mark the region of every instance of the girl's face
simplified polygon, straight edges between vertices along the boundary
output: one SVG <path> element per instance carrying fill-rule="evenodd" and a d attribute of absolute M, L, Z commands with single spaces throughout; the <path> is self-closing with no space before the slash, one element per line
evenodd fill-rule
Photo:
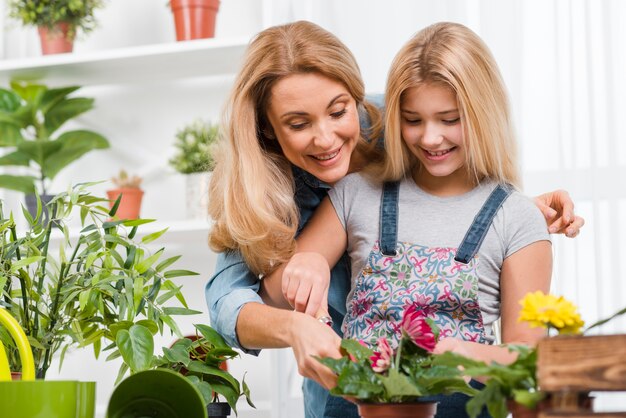
<path fill-rule="evenodd" d="M 410 150 L 420 162 L 420 167 L 413 176 L 417 184 L 429 192 L 439 195 L 457 194 L 468 190 L 473 187 L 464 168 L 466 155 L 463 138 L 463 130 L 455 92 L 450 88 L 441 84 L 424 84 L 406 90 L 400 105 L 401 111 L 401 131 L 403 139 Z"/>
<path fill-rule="evenodd" d="M 360 135 L 359 120 L 355 101 L 343 84 L 315 73 L 291 75 L 280 80 L 272 88 L 267 115 L 277 139 L 285 156 L 290 162 L 329 184 L 334 184 L 347 174 L 350 166 L 350 160 Z"/>

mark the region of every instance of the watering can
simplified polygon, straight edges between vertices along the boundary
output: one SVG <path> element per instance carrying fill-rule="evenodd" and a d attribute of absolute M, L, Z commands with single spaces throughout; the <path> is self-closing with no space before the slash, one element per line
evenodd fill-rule
<path fill-rule="evenodd" d="M 0 404 L 3 417 L 18 418 L 93 418 L 95 407 L 95 382 L 63 381 L 53 381 L 35 380 L 35 372 L 34 361 L 30 345 L 24 332 L 17 322 L 4 308 L 0 308 L 0 325 L 6 328 L 16 343 L 22 364 L 22 381 L 11 381 L 11 375 L 5 349 L 0 342 Z"/>

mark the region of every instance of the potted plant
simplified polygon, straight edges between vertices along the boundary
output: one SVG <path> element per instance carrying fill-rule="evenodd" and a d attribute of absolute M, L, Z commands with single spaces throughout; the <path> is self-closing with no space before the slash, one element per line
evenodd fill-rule
<path fill-rule="evenodd" d="M 105 207 L 108 200 L 91 195 L 87 189 L 92 184 L 80 184 L 55 197 L 49 204 L 52 221 L 44 225 L 35 218 L 24 210 L 23 215 L 29 224 L 25 231 L 18 231 L 12 214 L 7 216 L 0 211 L 0 305 L 9 311 L 26 333 L 31 344 L 38 378 L 44 378 L 56 353 L 61 364 L 67 350 L 72 347 L 92 347 L 97 358 L 103 350 L 113 350 L 107 359 L 120 357 L 115 344 L 117 332 L 138 323 L 155 333 L 168 327 L 177 335 L 182 337 L 172 315 L 200 313 L 188 309 L 179 287 L 171 281 L 172 278 L 197 274 L 189 271 L 169 268 L 181 257 L 175 256 L 163 259 L 164 248 L 152 253 L 146 248 L 147 244 L 159 238 L 167 229 L 153 232 L 140 239 L 136 238 L 139 228 L 153 220 L 108 221 L 115 211 Z M 0 339 L 7 349 L 11 368 L 20 370 L 15 344 L 0 327 Z M 67 223 L 71 218 L 80 222 L 80 231 L 70 229 Z M 176 297 L 182 306 L 167 307 L 167 303 Z"/>
<path fill-rule="evenodd" d="M 26 193 L 26 201 L 33 218 L 38 204 L 35 194 L 39 194 L 44 204 L 53 198 L 48 194 L 47 185 L 60 171 L 85 154 L 96 149 L 104 149 L 109 147 L 109 142 L 100 134 L 87 130 L 72 130 L 57 134 L 58 130 L 68 121 L 92 109 L 94 100 L 90 98 L 70 96 L 81 87 L 75 86 L 48 89 L 46 85 L 12 81 L 10 90 L 0 88 L 0 146 L 9 149 L 0 159 L 0 166 L 10 166 L 28 169 L 28 175 L 14 175 L 6 174 L 0 175 L 0 187 L 20 191 Z"/>
<path fill-rule="evenodd" d="M 218 138 L 219 132 L 218 125 L 200 120 L 196 120 L 177 131 L 174 144 L 176 152 L 169 162 L 174 169 L 185 176 L 186 184 L 186 199 L 187 217 L 193 219 L 207 219 L 209 195 L 208 194 L 210 175 L 215 165 L 213 157 L 213 148 Z"/>
<path fill-rule="evenodd" d="M 249 389 L 244 379 L 240 382 L 236 379 L 223 367 L 223 363 L 239 356 L 237 352 L 232 349 L 214 329 L 206 325 L 195 325 L 197 335 L 193 338 L 183 338 L 178 340 L 169 348 L 163 347 L 163 355 L 154 355 L 153 333 L 147 328 L 139 323 L 117 333 L 116 342 L 124 362 L 124 366 L 132 375 L 146 370 L 161 369 L 171 370 L 184 375 L 198 390 L 204 400 L 209 418 L 221 418 L 230 415 L 230 410 L 237 412 L 236 405 L 239 398 L 243 396 L 251 407 L 255 407 L 250 398 Z M 224 398 L 226 402 L 220 402 L 220 395 Z"/>
<path fill-rule="evenodd" d="M 140 214 L 142 199 L 144 193 L 140 186 L 142 181 L 141 177 L 134 175 L 130 175 L 124 170 L 120 170 L 119 174 L 111 178 L 116 188 L 107 191 L 110 207 L 115 210 L 118 219 L 138 219 Z"/>
<path fill-rule="evenodd" d="M 191 40 L 196 39 L 210 38 L 214 37 L 216 17 L 219 8 L 220 0 L 170 0 L 170 5 L 174 18 L 177 41 Z"/>
<path fill-rule="evenodd" d="M 509 412 L 513 413 L 513 418 L 528 417 L 537 417 L 539 412 L 553 407 L 553 400 L 541 389 L 537 371 L 538 352 L 536 347 L 513 345 L 508 348 L 518 353 L 516 360 L 508 365 L 493 363 L 488 365 L 484 363 L 460 358 L 456 360 L 463 366 L 465 375 L 476 377 L 481 376 L 487 378 L 485 386 L 475 397 L 468 402 L 467 411 L 470 417 L 475 418 L 485 405 L 493 418 L 506 418 Z M 581 336 L 584 324 L 575 305 L 566 299 L 538 291 L 526 295 L 521 302 L 520 321 L 528 322 L 531 326 L 545 328 L 549 333 L 556 333 L 556 338 L 563 338 L 567 336 Z M 592 400 L 586 392 L 572 400 L 579 408 L 590 411 L 592 407 Z M 587 328 L 585 332 L 625 313 L 625 308 L 607 319 L 599 321 Z M 454 357 L 454 354 L 446 353 L 446 357 Z M 445 361 L 455 361 L 449 358 Z"/>
<path fill-rule="evenodd" d="M 25 25 L 32 25 L 38 28 L 43 54 L 72 53 L 74 40 L 79 29 L 84 33 L 90 32 L 96 25 L 94 14 L 95 10 L 103 6 L 103 0 L 9 0 L 9 15 L 13 18 L 19 20 Z"/>
<path fill-rule="evenodd" d="M 436 403 L 422 400 L 423 397 L 460 392 L 471 396 L 478 392 L 463 380 L 457 356 L 444 358 L 434 361 L 440 356 L 432 353 L 438 338 L 438 330 L 433 322 L 412 306 L 406 310 L 401 326 L 402 335 L 398 346 L 394 351 L 384 336 L 378 339 L 375 351 L 354 340 L 344 339 L 341 344 L 346 353 L 341 359 L 324 358 L 319 360 L 338 375 L 337 386 L 331 390 L 331 394 L 355 399 L 358 405 L 359 413 L 363 418 L 383 416 L 410 417 L 433 417 L 436 412 Z"/>

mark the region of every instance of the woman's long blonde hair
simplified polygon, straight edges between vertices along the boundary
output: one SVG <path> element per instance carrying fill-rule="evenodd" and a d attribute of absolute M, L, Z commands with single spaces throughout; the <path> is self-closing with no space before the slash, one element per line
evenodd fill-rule
<path fill-rule="evenodd" d="M 403 96 L 408 89 L 431 83 L 443 85 L 452 89 L 456 95 L 462 123 L 467 160 L 465 166 L 471 176 L 477 181 L 487 178 L 520 187 L 520 178 L 517 165 L 517 149 L 506 90 L 496 63 L 487 46 L 474 32 L 461 24 L 444 22 L 432 25 L 418 32 L 398 53 L 394 59 L 389 73 L 386 91 L 385 140 L 387 154 L 381 176 L 388 180 L 401 178 L 419 166 L 419 162 L 402 140 L 401 129 L 401 105 Z"/>
<path fill-rule="evenodd" d="M 209 237 L 210 248 L 217 251 L 239 250 L 248 266 L 254 274 L 266 274 L 276 265 L 289 259 L 294 252 L 299 213 L 294 198 L 294 184 L 291 165 L 282 152 L 276 140 L 267 137 L 272 130 L 266 115 L 272 87 L 283 78 L 293 74 L 316 73 L 344 84 L 361 110 L 364 106 L 372 122 L 371 137 L 376 138 L 380 124 L 380 116 L 375 106 L 364 102 L 364 86 L 357 63 L 349 49 L 332 34 L 313 23 L 302 21 L 263 30 L 251 41 L 244 59 L 244 64 L 236 79 L 224 113 L 221 138 L 217 147 L 216 166 L 211 179 L 209 213 L 215 222 Z M 363 138 L 355 150 L 366 157 L 375 148 Z"/>

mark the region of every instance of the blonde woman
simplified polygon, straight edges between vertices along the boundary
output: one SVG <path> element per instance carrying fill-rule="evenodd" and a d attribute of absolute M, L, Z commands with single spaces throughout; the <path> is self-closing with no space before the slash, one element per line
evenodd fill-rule
<path fill-rule="evenodd" d="M 364 88 L 358 66 L 351 52 L 333 35 L 316 25 L 308 22 L 296 22 L 263 30 L 253 39 L 246 54 L 243 66 L 237 77 L 226 109 L 219 155 L 212 179 L 210 213 L 215 223 L 210 235 L 210 247 L 219 253 L 216 272 L 207 284 L 206 295 L 212 324 L 229 342 L 247 352 L 256 353 L 262 348 L 292 347 L 300 372 L 304 377 L 305 412 L 307 417 L 322 417 L 328 393 L 320 384 L 327 388 L 334 386 L 335 378 L 330 371 L 315 361 L 312 356 L 339 356 L 339 327 L 346 312 L 345 305 L 350 283 L 350 269 L 345 253 L 332 270 L 332 280 L 328 288 L 317 286 L 315 282 L 303 280 L 293 292 L 292 302 L 295 310 L 278 299 L 266 294 L 266 299 L 284 309 L 267 306 L 259 295 L 261 277 L 271 275 L 278 266 L 290 259 L 296 249 L 296 237 L 331 187 L 349 173 L 358 171 L 369 163 L 380 160 L 382 146 L 376 143 L 381 129 L 379 111 L 365 99 Z M 539 197 L 537 205 L 544 208 L 550 228 L 575 236 L 584 221 L 573 214 L 573 204 L 566 192 L 556 192 Z M 313 315 L 326 306 L 333 325 L 332 329 Z M 311 289 L 315 294 L 308 300 Z"/>

